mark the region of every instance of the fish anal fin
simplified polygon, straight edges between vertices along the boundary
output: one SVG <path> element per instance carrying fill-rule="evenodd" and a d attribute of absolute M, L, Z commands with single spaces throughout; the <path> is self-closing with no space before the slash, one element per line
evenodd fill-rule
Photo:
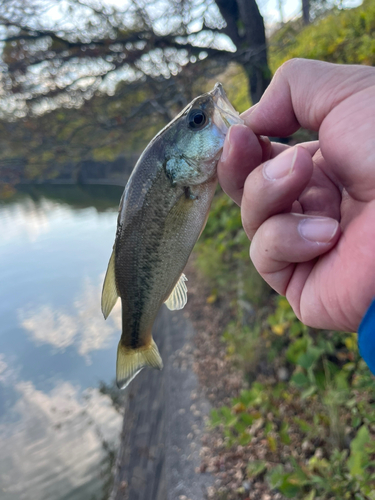
<path fill-rule="evenodd" d="M 117 353 L 117 360 L 116 377 L 117 385 L 120 389 L 124 389 L 144 367 L 149 366 L 161 370 L 163 367 L 163 363 L 157 346 L 153 339 L 152 340 L 149 346 L 134 349 L 124 346 L 120 340 Z"/>
<path fill-rule="evenodd" d="M 110 258 L 104 282 L 103 286 L 101 302 L 101 306 L 104 317 L 106 320 L 109 315 L 117 301 L 118 297 L 118 294 L 115 279 L 115 251 L 113 250 Z"/>
<path fill-rule="evenodd" d="M 165 302 L 166 306 L 171 310 L 177 310 L 181 309 L 186 305 L 187 301 L 187 287 L 185 283 L 187 280 L 186 276 L 182 273 L 179 279 L 172 292 L 168 298 Z"/>

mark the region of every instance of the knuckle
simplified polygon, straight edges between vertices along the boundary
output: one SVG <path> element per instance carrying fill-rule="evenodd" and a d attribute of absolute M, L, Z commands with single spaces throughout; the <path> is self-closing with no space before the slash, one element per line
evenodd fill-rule
<path fill-rule="evenodd" d="M 279 234 L 277 223 L 276 225 L 274 218 L 269 218 L 271 219 L 266 220 L 264 224 L 260 227 L 258 243 L 262 249 L 262 253 L 265 257 L 269 259 L 273 259 L 281 252 Z"/>
<path fill-rule="evenodd" d="M 250 250 L 250 255 L 257 257 L 263 256 L 263 258 L 271 258 L 275 250 L 275 227 L 273 223 L 272 219 L 267 219 L 254 233 L 254 238 L 251 245 Z"/>
<path fill-rule="evenodd" d="M 277 70 L 275 74 L 274 78 L 286 77 L 288 80 L 288 76 L 293 73 L 302 71 L 301 70 L 301 66 L 302 66 L 306 63 L 306 59 L 300 58 L 292 58 L 282 64 Z"/>
<path fill-rule="evenodd" d="M 258 227 L 251 218 L 244 216 L 242 216 L 242 224 L 246 234 L 250 241 L 251 240 L 252 240 L 255 234 L 258 229 Z"/>
<path fill-rule="evenodd" d="M 250 245 L 250 251 L 249 249 L 250 258 L 257 270 L 260 272 L 259 268 L 258 255 L 258 249 L 257 240 L 255 239 L 253 239 Z"/>

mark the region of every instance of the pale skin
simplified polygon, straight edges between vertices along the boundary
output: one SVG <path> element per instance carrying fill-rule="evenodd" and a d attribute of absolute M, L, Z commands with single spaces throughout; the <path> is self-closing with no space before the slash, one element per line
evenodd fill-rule
<path fill-rule="evenodd" d="M 318 61 L 296 59 L 286 63 L 278 70 L 260 102 L 242 115 L 245 125 L 234 125 L 227 134 L 222 157 L 218 166 L 219 181 L 224 190 L 241 208 L 243 226 L 251 242 L 250 256 L 259 273 L 277 292 L 286 296 L 298 318 L 305 324 L 313 327 L 346 331 L 356 331 L 364 314 L 375 295 L 375 67 L 335 65 Z M 261 136 L 287 137 L 300 127 L 317 131 L 320 140 L 291 147 L 271 142 Z"/>

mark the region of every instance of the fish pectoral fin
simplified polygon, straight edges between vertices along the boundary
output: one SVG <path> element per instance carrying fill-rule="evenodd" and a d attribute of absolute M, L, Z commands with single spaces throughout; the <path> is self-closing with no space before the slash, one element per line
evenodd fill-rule
<path fill-rule="evenodd" d="M 101 306 L 104 317 L 106 320 L 109 315 L 117 301 L 118 297 L 118 294 L 115 279 L 115 251 L 113 250 L 110 258 L 104 282 L 103 286 L 101 302 Z"/>
<path fill-rule="evenodd" d="M 177 310 L 181 309 L 186 305 L 187 301 L 187 287 L 185 283 L 187 280 L 186 276 L 182 273 L 179 279 L 172 292 L 168 298 L 165 302 L 166 306 L 171 310 Z"/>
<path fill-rule="evenodd" d="M 163 363 L 157 346 L 153 339 L 152 340 L 150 346 L 136 349 L 128 348 L 123 345 L 121 341 L 119 342 L 117 354 L 116 380 L 118 388 L 124 389 L 144 367 L 149 366 L 161 370 L 163 367 Z"/>

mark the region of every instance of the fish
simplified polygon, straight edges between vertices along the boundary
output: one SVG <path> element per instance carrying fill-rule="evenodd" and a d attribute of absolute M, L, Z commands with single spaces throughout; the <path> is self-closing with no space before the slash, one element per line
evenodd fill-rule
<path fill-rule="evenodd" d="M 152 337 L 152 328 L 157 314 L 164 302 L 170 310 L 182 309 L 187 301 L 187 279 L 183 271 L 192 250 L 205 226 L 217 183 L 216 167 L 221 155 L 225 137 L 230 125 L 244 123 L 229 101 L 221 84 L 217 83 L 213 90 L 196 98 L 153 138 L 141 155 L 130 176 L 120 202 L 115 240 L 103 285 L 101 307 L 106 320 L 120 296 L 122 305 L 122 332 L 117 351 L 116 382 L 119 388 L 124 389 L 144 367 L 148 366 L 161 370 L 163 364 L 158 348 Z"/>

